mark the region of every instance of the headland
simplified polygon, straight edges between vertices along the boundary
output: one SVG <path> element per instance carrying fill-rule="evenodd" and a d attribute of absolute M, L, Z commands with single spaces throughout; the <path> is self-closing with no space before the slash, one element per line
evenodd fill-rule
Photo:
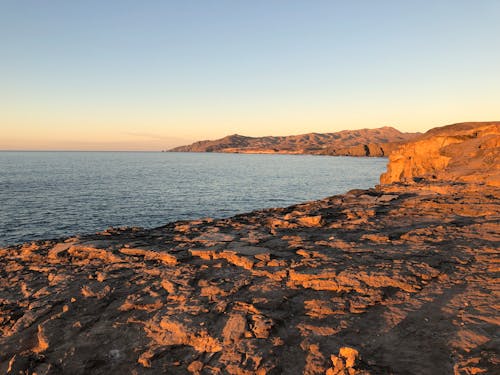
<path fill-rule="evenodd" d="M 236 134 L 215 140 L 198 141 L 190 145 L 178 147 L 168 150 L 172 152 L 206 152 L 229 153 L 272 154 L 311 154 L 315 155 L 381 157 L 387 156 L 402 144 L 418 137 L 421 133 L 404 133 L 392 127 L 386 126 L 381 128 L 371 129 L 345 130 L 333 133 L 309 133 L 300 135 L 251 137 Z"/>

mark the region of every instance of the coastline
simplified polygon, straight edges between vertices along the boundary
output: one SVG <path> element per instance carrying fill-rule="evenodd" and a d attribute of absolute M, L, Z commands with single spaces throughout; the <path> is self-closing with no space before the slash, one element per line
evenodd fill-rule
<path fill-rule="evenodd" d="M 153 373 L 167 370 L 171 373 L 289 374 L 352 370 L 356 373 L 469 373 L 471 367 L 491 372 L 498 363 L 495 341 L 497 292 L 493 280 L 498 253 L 500 204 L 497 187 L 473 184 L 436 182 L 407 185 L 394 184 L 367 190 L 354 190 L 345 194 L 283 208 L 266 209 L 219 220 L 210 219 L 176 222 L 156 229 L 115 229 L 61 241 L 42 241 L 0 250 L 0 259 L 4 275 L 0 289 L 2 298 L 0 371 L 10 374 L 29 369 L 38 373 L 113 373 L 118 372 Z"/>
<path fill-rule="evenodd" d="M 189 145 L 176 147 L 168 151 L 183 152 L 213 152 L 236 153 L 267 153 L 272 154 L 276 153 L 293 154 L 315 154 L 337 156 L 356 156 L 377 157 L 386 156 L 396 149 L 403 143 L 419 137 L 420 133 L 403 133 L 394 128 L 386 126 L 380 128 L 370 129 L 346 130 L 330 133 L 312 133 L 283 136 L 268 136 L 252 137 L 235 134 L 214 140 L 204 140 L 195 142 Z"/>
<path fill-rule="evenodd" d="M 317 153 L 298 151 L 283 151 L 261 150 L 236 149 L 234 150 L 206 151 L 170 151 L 172 150 L 163 151 L 161 152 L 170 153 L 185 153 L 208 154 L 231 154 L 254 155 L 291 155 L 310 156 L 333 157 L 341 157 L 364 158 L 381 158 L 388 159 L 388 155 L 365 155 L 343 154 L 335 154 Z"/>
<path fill-rule="evenodd" d="M 0 247 L 36 240 L 55 239 L 78 234 L 90 234 L 112 227 L 130 226 L 152 228 L 177 220 L 193 220 L 202 217 L 222 218 L 259 209 L 288 205 L 341 193 L 354 188 L 367 188 L 377 183 L 379 175 L 386 169 L 387 159 L 368 159 L 313 157 L 298 155 L 291 156 L 182 153 L 163 154 L 159 153 L 90 153 L 10 154 L 0 157 L 0 167 L 3 171 L 0 198 L 5 202 L 0 213 Z"/>

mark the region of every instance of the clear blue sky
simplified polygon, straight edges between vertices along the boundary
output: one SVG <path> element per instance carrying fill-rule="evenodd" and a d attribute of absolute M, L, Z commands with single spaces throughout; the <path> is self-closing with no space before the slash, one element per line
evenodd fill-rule
<path fill-rule="evenodd" d="M 420 131 L 454 122 L 500 120 L 500 0 L 346 1 L 285 0 L 115 1 L 34 1 L 0 0 L 0 149 L 160 149 L 198 139 L 215 138 L 234 133 L 249 135 L 283 135 L 391 125 L 404 131 Z"/>

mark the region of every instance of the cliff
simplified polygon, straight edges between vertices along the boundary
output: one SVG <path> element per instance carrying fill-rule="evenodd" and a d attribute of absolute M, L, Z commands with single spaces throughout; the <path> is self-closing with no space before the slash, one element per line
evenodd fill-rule
<path fill-rule="evenodd" d="M 381 176 L 381 184 L 388 184 L 395 182 L 412 182 L 423 179 L 429 180 L 479 182 L 500 187 L 500 122 L 471 122 L 451 125 L 432 129 L 420 137 L 401 146 L 389 156 L 388 171 Z"/>
<path fill-rule="evenodd" d="M 179 147 L 169 150 L 173 152 L 214 152 L 237 153 L 271 153 L 304 154 L 338 155 L 351 156 L 386 156 L 402 142 L 412 139 L 418 134 L 412 133 L 403 133 L 391 127 L 383 127 L 376 129 L 347 130 L 334 133 L 312 133 L 300 135 L 277 137 L 273 136 L 259 137 L 249 137 L 235 134 L 221 139 L 195 142 L 191 145 Z"/>

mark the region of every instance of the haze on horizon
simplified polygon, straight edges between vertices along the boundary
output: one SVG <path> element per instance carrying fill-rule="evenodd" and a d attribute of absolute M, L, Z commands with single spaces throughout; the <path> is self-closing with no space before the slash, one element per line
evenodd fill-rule
<path fill-rule="evenodd" d="M 28 1 L 5 1 L 0 3 L 0 34 L 2 38 L 0 80 L 0 150 L 160 150 L 204 139 L 214 139 L 236 133 L 250 136 L 285 135 L 392 126 L 402 131 L 425 131 L 432 127 L 464 121 L 499 120 L 500 86 L 500 0 L 388 1 L 251 1 L 163 1 L 139 2 L 130 0 L 70 2 L 61 0 L 46 2 Z"/>

